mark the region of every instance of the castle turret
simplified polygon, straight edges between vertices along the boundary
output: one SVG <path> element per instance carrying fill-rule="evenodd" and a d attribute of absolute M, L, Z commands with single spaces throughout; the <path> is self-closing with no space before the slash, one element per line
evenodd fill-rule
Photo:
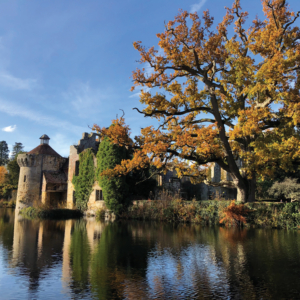
<path fill-rule="evenodd" d="M 37 205 L 41 203 L 42 199 L 43 179 L 45 178 L 44 173 L 47 171 L 54 172 L 58 172 L 61 170 L 67 159 L 60 156 L 49 144 L 50 139 L 46 134 L 40 137 L 41 142 L 39 146 L 38 146 L 29 152 L 25 154 L 19 154 L 17 160 L 20 170 L 19 180 L 17 196 L 16 209 L 18 210 L 28 206 Z"/>

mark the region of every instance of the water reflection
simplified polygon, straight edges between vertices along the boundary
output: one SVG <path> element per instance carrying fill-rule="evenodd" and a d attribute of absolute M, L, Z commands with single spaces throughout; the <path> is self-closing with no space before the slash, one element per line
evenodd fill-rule
<path fill-rule="evenodd" d="M 15 218 L 13 210 L 0 210 L 0 275 L 0 287 L 3 299 L 29 298 L 134 299 L 203 299 L 207 298 L 224 299 L 269 299 L 296 298 L 299 294 L 298 279 L 300 272 L 300 248 L 299 233 L 295 231 L 263 230 L 249 230 L 203 227 L 196 225 L 175 225 L 158 223 L 126 222 L 104 223 L 88 219 L 60 221 L 40 221 Z"/>

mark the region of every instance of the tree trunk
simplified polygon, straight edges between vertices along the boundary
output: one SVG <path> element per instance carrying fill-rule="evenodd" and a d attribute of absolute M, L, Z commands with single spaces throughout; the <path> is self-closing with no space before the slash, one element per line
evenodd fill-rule
<path fill-rule="evenodd" d="M 244 179 L 243 182 L 239 182 L 237 185 L 237 202 L 241 202 L 243 203 L 250 202 L 254 202 L 255 200 L 256 181 L 256 179 L 254 175 L 252 179 Z"/>

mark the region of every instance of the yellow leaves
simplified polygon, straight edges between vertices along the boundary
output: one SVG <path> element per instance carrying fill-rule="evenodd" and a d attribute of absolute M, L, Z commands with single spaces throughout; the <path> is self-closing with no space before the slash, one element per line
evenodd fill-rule
<path fill-rule="evenodd" d="M 129 129 L 122 118 L 114 121 L 109 129 L 94 127 L 103 136 L 108 136 L 113 143 L 125 145 L 133 149 L 133 159 L 124 162 L 112 172 L 126 173 L 135 168 L 150 164 L 160 169 L 173 166 L 182 177 L 188 175 L 203 178 L 198 166 L 222 158 L 227 165 L 227 157 L 230 153 L 243 161 L 243 169 L 239 169 L 242 175 L 246 174 L 250 178 L 254 173 L 270 177 L 278 167 L 287 168 L 291 160 L 300 158 L 299 137 L 293 126 L 300 126 L 300 82 L 299 71 L 294 68 L 300 64 L 300 50 L 297 39 L 300 35 L 300 30 L 291 23 L 295 15 L 282 0 L 263 1 L 263 9 L 267 19 L 261 21 L 257 17 L 248 29 L 244 28 L 248 13 L 241 10 L 240 1 L 235 1 L 232 8 L 228 9 L 223 21 L 219 23 L 215 32 L 212 30 L 213 19 L 207 10 L 200 21 L 197 13 L 192 14 L 182 11 L 172 21 L 168 22 L 164 32 L 157 34 L 161 51 L 157 52 L 154 47 L 147 49 L 139 41 L 134 43 L 134 47 L 139 51 L 141 57 L 140 62 L 150 64 L 154 71 L 147 75 L 145 68 L 137 69 L 133 74 L 134 86 L 149 87 L 141 91 L 140 101 L 145 106 L 142 113 L 157 119 L 161 126 L 157 129 L 150 127 L 144 128 L 134 142 L 129 138 Z M 230 151 L 224 146 L 228 143 L 220 139 L 220 134 L 224 130 L 229 143 Z M 228 36 L 229 32 L 228 27 L 234 22 L 235 36 Z M 151 92 L 150 88 L 159 88 L 159 92 Z M 217 125 L 216 120 L 219 115 L 222 120 Z M 207 113 L 208 119 L 203 119 L 203 113 Z M 188 17 L 192 23 L 188 26 Z"/>
<path fill-rule="evenodd" d="M 262 132 L 264 123 L 263 124 L 262 120 L 271 119 L 272 117 L 271 111 L 268 107 L 264 108 L 259 108 L 251 107 L 253 108 L 248 108 L 243 110 L 239 110 L 239 115 L 238 122 L 235 126 L 234 129 L 229 132 L 229 136 L 231 140 L 244 137 L 250 137 L 254 135 L 260 134 Z"/>
<path fill-rule="evenodd" d="M 4 183 L 6 179 L 6 174 L 8 173 L 5 167 L 4 166 L 0 166 L 0 184 Z"/>

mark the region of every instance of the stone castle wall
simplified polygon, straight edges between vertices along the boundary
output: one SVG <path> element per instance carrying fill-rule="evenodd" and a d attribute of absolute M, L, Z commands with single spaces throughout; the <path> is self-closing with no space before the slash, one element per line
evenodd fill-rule
<path fill-rule="evenodd" d="M 44 170 L 55 171 L 59 170 L 65 162 L 67 160 L 64 158 L 55 156 L 39 154 L 19 154 L 17 160 L 20 170 L 17 198 L 16 207 L 17 210 L 30 206 L 41 203 L 42 182 Z"/>
<path fill-rule="evenodd" d="M 98 135 L 94 133 L 89 134 L 87 133 L 83 133 L 82 135 L 82 139 L 78 140 L 78 145 L 74 145 L 70 146 L 69 166 L 68 173 L 68 180 L 67 203 L 67 208 L 71 209 L 74 208 L 74 191 L 75 193 L 74 187 L 72 183 L 73 176 L 75 175 L 76 169 L 76 162 L 78 165 L 79 161 L 79 154 L 86 149 L 91 148 L 93 149 L 96 154 L 97 151 L 99 146 Z M 95 183 L 90 198 L 95 194 L 95 190 L 100 188 L 97 183 Z M 96 167 L 96 159 L 94 159 L 94 163 Z"/>

